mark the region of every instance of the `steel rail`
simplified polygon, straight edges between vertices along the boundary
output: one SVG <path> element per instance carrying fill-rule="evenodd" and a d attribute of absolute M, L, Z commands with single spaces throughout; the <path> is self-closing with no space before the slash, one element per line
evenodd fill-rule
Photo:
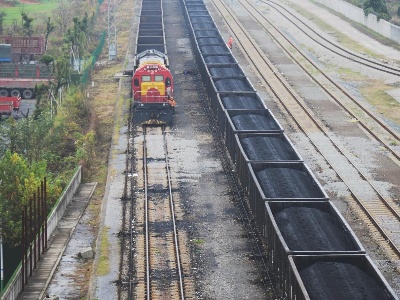
<path fill-rule="evenodd" d="M 236 40 L 240 40 L 246 38 L 252 46 L 259 56 L 259 57 L 274 74 L 276 78 L 286 90 L 300 106 L 307 115 L 326 137 L 330 140 L 332 144 L 348 161 L 358 172 L 364 178 L 361 172 L 341 150 L 329 136 L 323 128 L 302 103 L 283 79 L 279 76 L 279 72 L 275 71 L 269 62 L 264 58 L 264 54 L 255 43 L 235 16 L 223 1 L 212 0 L 212 2 L 217 9 L 227 25 L 235 35 Z M 320 152 L 317 146 L 302 126 L 295 116 L 284 102 L 270 82 L 270 78 L 265 77 L 261 69 L 262 67 L 257 64 L 251 55 L 246 55 L 252 63 L 254 68 L 255 68 L 276 97 L 296 123 L 300 129 L 309 139 L 315 148 Z M 377 228 L 383 237 L 387 240 L 389 245 L 399 258 L 400 256 L 400 250 L 390 238 L 383 228 L 378 223 L 369 211 L 357 196 L 355 199 L 361 207 L 370 220 Z M 335 171 L 337 175 L 347 187 L 353 196 L 353 198 L 355 194 L 335 169 L 332 164 L 325 156 L 323 156 Z M 390 212 L 394 213 L 395 217 L 399 220 L 399 215 L 383 197 L 383 204 L 388 208 Z M 224 15 L 220 7 L 221 5 L 230 16 L 229 20 Z M 239 30 L 238 34 L 234 28 L 232 22 L 235 22 L 236 26 Z M 240 43 L 243 51 L 247 54 L 249 54 L 247 50 L 243 47 L 243 43 Z M 380 195 L 369 181 L 367 181 L 373 188 L 378 195 Z"/>
<path fill-rule="evenodd" d="M 374 69 L 387 73 L 398 76 L 400 76 L 400 69 L 369 59 L 357 54 L 342 47 L 338 45 L 324 37 L 312 28 L 299 18 L 294 15 L 290 11 L 280 4 L 270 0 L 258 0 L 261 2 L 268 5 L 276 10 L 280 14 L 295 26 L 316 43 L 338 55 L 355 62 Z M 309 34 L 302 29 L 291 20 L 288 18 L 287 14 L 291 15 L 294 18 L 301 23 L 321 39 L 340 50 L 344 52 L 363 61 L 358 61 L 358 60 L 340 53 L 319 42 Z M 285 11 L 285 13 L 283 13 L 273 5 L 279 6 L 278 7 Z M 389 71 L 384 69 L 388 69 L 394 71 L 394 72 Z M 369 62 L 367 63 L 363 62 L 364 61 Z M 368 63 L 372 64 L 373 65 L 369 65 Z M 375 65 L 380 67 L 373 66 Z"/>
<path fill-rule="evenodd" d="M 261 18 L 267 22 L 305 59 L 317 70 L 332 84 L 339 90 L 349 99 L 377 123 L 379 124 L 381 128 L 392 136 L 396 141 L 400 141 L 400 135 L 389 127 L 366 108 L 353 97 L 343 88 L 333 80 L 292 42 L 275 26 L 266 18 L 258 12 L 257 8 L 251 3 L 247 0 L 238 0 L 245 8 L 244 1 L 249 5 L 259 14 Z M 286 53 L 309 75 L 318 86 L 322 88 L 337 104 L 355 119 L 357 119 L 359 124 L 388 150 L 397 160 L 400 160 L 400 155 L 394 150 L 381 138 L 375 133 L 363 122 L 348 108 L 335 97 L 332 92 L 315 78 L 315 76 L 311 74 L 306 69 L 289 51 L 285 50 Z M 274 38 L 279 45 L 284 49 L 286 49 L 284 45 L 281 44 L 267 28 L 260 23 L 263 28 L 269 32 Z M 247 9 L 247 10 L 252 17 L 259 22 L 258 18 L 252 13 Z"/>
<path fill-rule="evenodd" d="M 178 273 L 179 278 L 180 294 L 182 300 L 185 299 L 183 282 L 183 278 L 180 258 L 180 254 L 177 228 L 176 224 L 175 211 L 175 207 L 173 198 L 170 167 L 169 163 L 168 154 L 168 150 L 166 136 L 165 125 L 163 125 L 162 128 L 164 147 L 166 166 L 168 185 L 170 205 L 171 214 L 173 226 L 174 242 Z"/>
<path fill-rule="evenodd" d="M 147 300 L 151 300 L 150 287 L 150 262 L 149 253 L 150 249 L 149 226 L 148 203 L 148 189 L 147 166 L 147 154 L 146 135 L 146 131 L 147 125 L 142 125 L 144 138 L 143 141 L 143 172 L 144 172 L 143 176 L 144 182 L 145 210 L 145 241 L 146 263 L 146 296 Z"/>

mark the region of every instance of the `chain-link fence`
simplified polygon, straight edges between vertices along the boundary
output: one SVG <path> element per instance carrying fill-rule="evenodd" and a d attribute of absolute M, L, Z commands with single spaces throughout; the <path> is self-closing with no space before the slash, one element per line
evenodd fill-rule
<path fill-rule="evenodd" d="M 81 82 L 83 85 L 87 85 L 86 84 L 90 78 L 91 71 L 94 69 L 95 64 L 97 60 L 101 54 L 105 43 L 106 33 L 106 31 L 103 31 L 102 35 L 101 33 L 100 41 L 96 48 L 93 52 L 89 60 L 86 64 L 86 66 L 82 74 L 81 78 Z"/>

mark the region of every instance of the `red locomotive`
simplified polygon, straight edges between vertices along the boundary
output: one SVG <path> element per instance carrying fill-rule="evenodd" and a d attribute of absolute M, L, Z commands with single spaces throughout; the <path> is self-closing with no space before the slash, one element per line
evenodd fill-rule
<path fill-rule="evenodd" d="M 159 51 L 153 49 L 142 52 L 135 56 L 135 64 L 132 79 L 132 90 L 134 114 L 134 121 L 138 123 L 170 123 L 173 121 L 174 109 L 176 103 L 173 97 L 173 78 L 169 68 L 168 59 L 167 55 Z"/>

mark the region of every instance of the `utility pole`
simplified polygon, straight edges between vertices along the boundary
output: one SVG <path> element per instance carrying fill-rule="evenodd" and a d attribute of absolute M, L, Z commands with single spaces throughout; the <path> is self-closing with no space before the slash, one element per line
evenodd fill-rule
<path fill-rule="evenodd" d="M 116 6 L 116 1 L 118 0 L 108 0 L 108 42 L 109 56 L 109 60 L 112 60 L 116 58 L 117 54 L 116 24 L 115 16 Z"/>

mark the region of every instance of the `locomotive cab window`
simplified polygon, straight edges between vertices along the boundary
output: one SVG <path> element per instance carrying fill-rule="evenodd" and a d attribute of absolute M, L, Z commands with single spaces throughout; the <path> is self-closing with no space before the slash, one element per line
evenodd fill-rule
<path fill-rule="evenodd" d="M 163 82 L 164 78 L 164 76 L 162 75 L 155 75 L 154 77 L 154 81 L 157 82 Z"/>
<path fill-rule="evenodd" d="M 166 78 L 165 83 L 166 86 L 171 86 L 171 80 L 168 76 L 168 78 Z"/>
<path fill-rule="evenodd" d="M 149 75 L 142 75 L 142 82 L 150 82 L 151 80 L 151 76 Z"/>
<path fill-rule="evenodd" d="M 134 78 L 134 86 L 139 86 L 139 79 L 138 78 Z"/>

